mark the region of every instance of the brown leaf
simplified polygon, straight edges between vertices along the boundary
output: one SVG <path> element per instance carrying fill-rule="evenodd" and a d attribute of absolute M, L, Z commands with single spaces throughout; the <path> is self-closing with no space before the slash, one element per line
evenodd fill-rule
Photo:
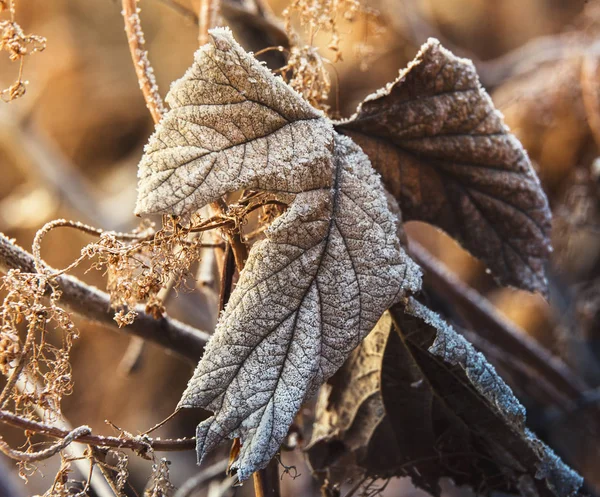
<path fill-rule="evenodd" d="M 558 457 L 525 427 L 525 410 L 485 358 L 438 316 L 411 297 L 405 309 L 395 306 L 391 315 L 386 313 L 370 335 L 322 390 L 318 405 L 317 420 L 309 455 L 314 468 L 320 470 L 329 469 L 329 477 L 345 478 L 352 469 L 371 477 L 410 476 L 415 484 L 435 495 L 440 495 L 439 479 L 450 476 L 458 485 L 470 485 L 478 494 L 485 495 L 493 491 L 518 492 L 542 496 L 566 496 L 576 494 L 583 480 L 560 461 Z M 353 460 L 338 458 L 343 453 L 351 453 Z"/>
<path fill-rule="evenodd" d="M 545 292 L 546 288 L 543 266 L 549 252 L 550 213 L 546 199 L 525 152 L 516 138 L 508 131 L 486 92 L 480 86 L 475 69 L 470 61 L 456 57 L 432 39 L 425 44 L 415 59 L 393 84 L 366 98 L 349 120 L 337 123 L 337 129 L 353 138 L 369 156 L 373 165 L 381 174 L 387 188 L 398 199 L 405 221 L 420 220 L 436 225 L 460 241 L 465 248 L 484 261 L 501 282 L 533 291 Z"/>

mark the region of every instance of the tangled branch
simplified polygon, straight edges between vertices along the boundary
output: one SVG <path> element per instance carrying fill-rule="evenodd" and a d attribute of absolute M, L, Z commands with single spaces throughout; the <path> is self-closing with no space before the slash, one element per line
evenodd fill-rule
<path fill-rule="evenodd" d="M 127 328 L 119 328 L 114 320 L 114 312 L 111 308 L 111 303 L 109 295 L 96 288 L 89 285 L 72 276 L 63 274 L 56 277 L 56 284 L 62 293 L 61 302 L 65 308 L 90 321 L 133 335 L 155 343 L 169 350 L 194 362 L 202 355 L 209 334 L 171 318 L 164 316 L 157 320 L 141 306 L 136 307 L 137 317 Z M 0 233 L 0 272 L 5 273 L 14 270 L 24 273 L 35 273 L 35 264 L 33 256 L 23 249 L 19 247 L 4 235 Z M 49 287 L 45 292 L 49 295 Z"/>
<path fill-rule="evenodd" d="M 195 438 L 171 439 L 152 439 L 146 435 L 134 436 L 129 436 L 125 433 L 118 437 L 93 435 L 91 429 L 85 426 L 79 427 L 71 431 L 65 430 L 19 416 L 4 410 L 0 410 L 0 422 L 11 426 L 38 434 L 61 440 L 62 446 L 48 455 L 35 460 L 41 460 L 57 453 L 70 443 L 75 442 L 100 447 L 108 447 L 122 449 L 131 449 L 142 455 L 152 450 L 160 452 L 193 450 L 195 446 Z M 5 443 L 1 442 L 0 449 L 4 452 Z M 11 451 L 15 455 L 21 456 L 19 451 Z"/>

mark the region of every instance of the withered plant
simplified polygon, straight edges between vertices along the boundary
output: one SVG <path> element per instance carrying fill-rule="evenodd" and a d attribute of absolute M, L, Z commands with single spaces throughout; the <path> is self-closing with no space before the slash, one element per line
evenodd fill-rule
<path fill-rule="evenodd" d="M 163 103 L 147 53 L 136 0 L 122 0 L 123 19 L 134 66 L 146 104 L 156 124 L 139 162 L 136 214 L 143 218 L 137 231 L 120 233 L 65 220 L 51 221 L 37 232 L 30 255 L 6 237 L 0 236 L 0 268 L 5 273 L 0 342 L 0 371 L 6 379 L 0 397 L 0 423 L 23 430 L 25 443 L 16 449 L 0 439 L 0 451 L 17 462 L 23 479 L 36 472 L 38 462 L 59 454 L 62 465 L 45 495 L 134 495 L 127 464 L 132 455 L 152 461 L 152 472 L 144 491 L 146 496 L 190 496 L 212 481 L 222 496 L 253 478 L 256 496 L 280 495 L 280 475 L 297 476 L 298 468 L 285 465 L 288 452 L 303 453 L 323 496 L 380 494 L 391 477 L 409 476 L 415 486 L 439 496 L 444 477 L 481 495 L 496 493 L 565 497 L 579 494 L 584 480 L 527 427 L 524 407 L 490 362 L 511 377 L 542 378 L 536 394 L 556 406 L 578 401 L 588 388 L 578 376 L 546 350 L 523 337 L 478 294 L 448 273 L 428 251 L 405 232 L 403 222 L 419 220 L 444 230 L 487 267 L 498 283 L 547 296 L 546 267 L 550 252 L 551 211 L 528 156 L 481 85 L 473 62 L 450 53 L 437 39 L 429 39 L 393 82 L 364 99 L 350 118 L 335 119 L 329 106 L 332 84 L 329 65 L 316 46 L 313 37 L 326 32 L 334 61 L 341 57 L 339 20 L 374 15 L 356 0 L 292 0 L 280 21 L 261 2 L 202 0 L 198 14 L 177 3 L 175 7 L 198 22 L 201 45 L 185 75 L 173 83 Z M 199 363 L 173 414 L 185 408 L 201 408 L 211 413 L 184 439 L 153 439 L 151 430 L 137 435 L 120 428 L 117 436 L 95 435 L 88 426 L 70 427 L 61 410 L 61 398 L 74 392 L 69 354 L 77 333 L 72 314 L 120 329 Z M 170 318 L 167 298 L 176 291 L 196 292 L 198 274 L 216 267 L 220 277 L 219 316 L 215 331 L 205 332 Z M 17 82 L 5 92 L 8 101 L 24 94 L 23 57 L 46 47 L 44 38 L 25 34 L 15 21 L 15 4 L 0 1 L 9 18 L 0 22 L 0 47 L 20 64 Z M 72 264 L 58 271 L 43 260 L 45 235 L 58 228 L 80 230 L 95 238 Z M 197 449 L 199 470 L 177 489 L 170 480 L 168 460 L 157 453 Z M 85 262 L 106 276 L 106 291 L 91 287 L 67 273 Z M 206 468 L 207 456 L 228 440 L 232 440 L 231 457 Z M 454 309 L 455 327 L 442 315 L 438 299 Z M 498 350 L 512 354 L 514 365 L 498 356 Z"/>

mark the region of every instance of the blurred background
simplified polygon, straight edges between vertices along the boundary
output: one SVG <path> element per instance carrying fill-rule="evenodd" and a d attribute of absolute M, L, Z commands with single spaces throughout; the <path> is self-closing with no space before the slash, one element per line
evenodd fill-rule
<path fill-rule="evenodd" d="M 538 400 L 505 365 L 507 380 L 528 409 L 530 426 L 571 465 L 586 477 L 587 491 L 600 493 L 600 435 L 586 419 L 588 408 L 600 400 L 600 136 L 600 1 L 590 0 L 363 0 L 363 8 L 352 22 L 339 21 L 342 59 L 334 63 L 335 54 L 328 49 L 329 36 L 316 36 L 322 55 L 332 61 L 327 65 L 333 83 L 329 103 L 331 116 L 349 116 L 364 97 L 393 79 L 431 35 L 456 54 L 473 59 L 485 87 L 528 152 L 547 192 L 554 215 L 553 239 L 554 253 L 548 271 L 551 289 L 550 303 L 538 295 L 498 287 L 483 267 L 445 235 L 423 224 L 411 223 L 406 229 L 464 281 L 487 297 L 523 333 L 563 360 L 586 385 L 587 392 L 567 415 Z M 28 81 L 26 95 L 9 103 L 0 102 L 0 230 L 29 250 L 36 230 L 54 218 L 74 219 L 106 229 L 129 231 L 139 223 L 132 213 L 136 195 L 137 164 L 154 125 L 140 93 L 124 31 L 119 0 L 17 0 L 16 20 L 26 32 L 46 37 L 48 48 L 25 59 L 23 79 Z M 147 429 L 172 413 L 194 367 L 152 345 L 147 345 L 133 368 L 127 361 L 132 341 L 126 336 L 78 321 L 81 336 L 72 351 L 75 392 L 63 402 L 64 413 L 73 425 L 88 424 L 98 433 L 115 434 L 105 420 L 134 433 Z M 148 51 L 162 96 L 186 70 L 198 45 L 197 2 L 187 0 L 143 0 L 139 3 Z M 181 292 L 169 305 L 169 314 L 209 331 L 216 315 L 214 295 Z M 88 237 L 72 230 L 59 230 L 46 237 L 43 255 L 52 266 L 62 268 L 77 258 Z M 11 478 L 16 496 L 44 493 L 54 475 L 51 462 L 25 486 L 10 462 L 0 459 L 6 477 Z M 319 495 L 300 453 L 284 455 L 285 462 L 298 465 L 299 479 L 283 478 L 284 495 Z M 170 453 L 172 482 L 177 486 L 194 473 L 195 453 Z M 160 430 L 163 436 L 191 436 L 200 414 L 186 411 Z M 0 51 L 0 90 L 9 87 L 18 76 L 18 66 Z M 129 466 L 134 486 L 141 494 L 151 466 L 132 456 Z M 389 485 L 384 495 L 425 495 L 402 479 Z M 80 268 L 74 274 L 101 288 L 106 284 L 101 274 Z M 276 16 L 287 6 L 286 0 L 268 2 Z M 244 10 L 253 0 L 222 0 Z M 237 495 L 253 495 L 248 484 Z"/>

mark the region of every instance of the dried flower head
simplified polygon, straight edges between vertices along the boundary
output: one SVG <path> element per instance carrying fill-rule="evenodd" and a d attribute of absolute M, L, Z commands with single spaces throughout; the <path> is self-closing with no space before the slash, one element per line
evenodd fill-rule
<path fill-rule="evenodd" d="M 24 57 L 42 51 L 46 48 L 46 38 L 38 35 L 30 34 L 26 34 L 21 27 L 15 20 L 15 8 L 13 0 L 0 0 L 0 13 L 8 9 L 11 19 L 0 21 L 0 51 L 7 51 L 10 61 L 19 61 L 19 72 L 17 80 L 7 88 L 0 92 L 0 96 L 6 103 L 24 95 L 26 90 L 26 86 L 27 82 L 22 80 Z"/>
<path fill-rule="evenodd" d="M 331 37 L 327 48 L 335 53 L 333 62 L 340 60 L 342 56 L 340 48 L 340 34 L 338 28 L 338 18 L 340 14 L 347 20 L 353 20 L 360 7 L 358 0 L 293 0 L 283 13 L 286 31 L 291 42 L 290 54 L 287 65 L 281 69 L 283 75 L 291 86 L 302 94 L 313 106 L 325 110 L 329 109 L 325 103 L 328 97 L 331 86 L 330 77 L 324 65 L 330 61 L 321 56 L 314 45 L 314 36 L 319 32 L 329 33 Z M 296 17 L 304 31 L 307 44 L 299 43 L 299 37 L 293 32 L 292 23 Z"/>
<path fill-rule="evenodd" d="M 164 311 L 161 300 L 158 296 L 159 291 L 172 283 L 176 287 L 181 285 L 190 274 L 190 267 L 199 259 L 201 238 L 192 232 L 191 225 L 183 228 L 175 218 L 165 217 L 163 221 L 163 227 L 155 233 L 136 241 L 122 240 L 112 233 L 103 233 L 97 242 L 91 244 L 83 249 L 82 254 L 89 258 L 95 258 L 94 267 L 106 271 L 108 278 L 107 290 L 111 296 L 113 307 L 118 310 L 114 318 L 121 327 L 132 323 L 136 315 L 135 308 L 137 304 L 145 304 L 148 312 L 159 318 Z"/>
<path fill-rule="evenodd" d="M 291 47 L 287 65 L 279 70 L 286 77 L 288 84 L 298 92 L 313 106 L 324 110 L 328 109 L 326 103 L 331 87 L 331 80 L 328 72 L 325 66 L 327 60 L 322 58 L 317 48 L 310 45 L 298 46 Z"/>

